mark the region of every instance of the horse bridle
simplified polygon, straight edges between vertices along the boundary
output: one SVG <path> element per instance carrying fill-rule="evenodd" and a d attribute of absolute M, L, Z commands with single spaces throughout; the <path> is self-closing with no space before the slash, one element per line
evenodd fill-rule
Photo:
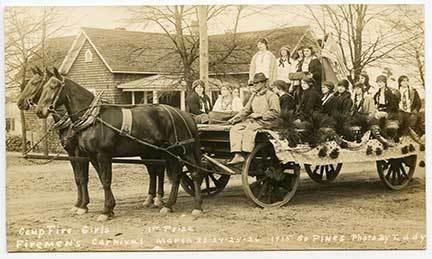
<path fill-rule="evenodd" d="M 65 86 L 65 81 L 63 77 L 62 79 L 64 80 L 60 80 L 54 77 L 53 77 L 57 82 L 61 84 L 56 93 L 55 92 L 55 97 L 52 103 L 49 105 L 48 110 L 49 112 L 56 113 L 56 112 L 55 108 L 61 93 L 63 90 Z"/>
<path fill-rule="evenodd" d="M 41 90 L 44 84 L 45 84 L 47 80 L 47 76 L 44 72 L 44 74 L 41 81 L 34 91 L 33 91 L 29 97 L 25 100 L 30 107 L 34 106 L 33 99 Z"/>

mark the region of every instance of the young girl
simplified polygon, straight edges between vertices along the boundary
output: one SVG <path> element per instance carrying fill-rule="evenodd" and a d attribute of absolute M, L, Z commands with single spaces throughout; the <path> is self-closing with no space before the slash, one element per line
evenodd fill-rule
<path fill-rule="evenodd" d="M 288 48 L 286 47 L 282 47 L 279 51 L 279 57 L 276 62 L 275 80 L 282 80 L 286 82 L 286 83 L 290 83 L 289 77 L 289 73 L 296 72 L 295 68 L 291 62 L 290 57 L 290 52 Z"/>
<path fill-rule="evenodd" d="M 323 108 L 323 112 L 330 116 L 331 116 L 336 109 L 335 107 L 336 103 L 335 101 L 336 99 L 334 95 L 334 86 L 333 82 L 329 81 L 325 81 L 322 85 L 322 96 L 321 101 Z"/>
<path fill-rule="evenodd" d="M 242 110 L 243 109 L 243 105 L 240 96 L 240 91 L 237 87 L 233 89 L 232 94 L 233 98 L 232 99 L 232 109 L 234 112 L 238 112 Z"/>
<path fill-rule="evenodd" d="M 188 96 L 187 101 L 187 111 L 194 115 L 194 118 L 197 123 L 204 123 L 208 122 L 208 118 L 207 114 L 211 111 L 212 107 L 210 99 L 205 93 L 205 82 L 201 80 L 195 80 L 192 85 L 193 92 Z"/>
<path fill-rule="evenodd" d="M 257 45 L 258 51 L 253 57 L 250 64 L 249 79 L 249 85 L 253 84 L 253 79 L 256 73 L 263 73 L 267 79 L 271 82 L 274 80 L 275 73 L 276 59 L 274 55 L 268 49 L 268 40 L 264 38 L 257 40 Z"/>
<path fill-rule="evenodd" d="M 303 49 L 303 54 L 304 58 L 303 59 L 299 64 L 298 72 L 308 72 L 312 73 L 312 77 L 314 80 L 314 89 L 319 93 L 321 94 L 322 69 L 322 65 L 321 63 L 315 55 L 312 46 L 307 47 Z"/>
<path fill-rule="evenodd" d="M 229 112 L 233 111 L 232 106 L 232 100 L 233 100 L 231 92 L 231 86 L 227 84 L 225 84 L 221 86 L 221 94 L 216 101 L 212 111 L 219 112 Z"/>

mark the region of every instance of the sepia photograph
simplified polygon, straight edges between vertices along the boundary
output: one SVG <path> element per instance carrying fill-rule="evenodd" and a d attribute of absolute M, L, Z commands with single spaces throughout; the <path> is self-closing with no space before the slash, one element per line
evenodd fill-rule
<path fill-rule="evenodd" d="M 341 250 L 425 250 L 427 246 L 426 218 L 425 135 L 426 84 L 425 55 L 425 4 L 372 4 L 360 3 L 195 5 L 184 3 L 165 5 L 96 6 L 8 5 L 3 9 L 5 125 L 5 170 L 6 248 L 8 253 L 35 252 L 230 251 Z"/>

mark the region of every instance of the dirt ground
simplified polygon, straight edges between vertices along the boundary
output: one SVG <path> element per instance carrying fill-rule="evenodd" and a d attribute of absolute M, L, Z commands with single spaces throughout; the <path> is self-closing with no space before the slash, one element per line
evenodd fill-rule
<path fill-rule="evenodd" d="M 197 219 L 190 214 L 194 200 L 182 190 L 173 213 L 162 216 L 156 208 L 144 208 L 142 204 L 147 192 L 148 177 L 144 166 L 117 164 L 113 165 L 113 191 L 117 201 L 116 215 L 112 220 L 102 223 L 96 221 L 103 206 L 103 191 L 95 172 L 91 168 L 89 188 L 91 200 L 88 213 L 81 216 L 73 215 L 69 210 L 73 205 L 76 196 L 71 166 L 66 161 L 56 161 L 46 165 L 36 165 L 21 158 L 16 153 L 8 153 L 7 158 L 7 245 L 9 251 L 75 251 L 178 250 L 229 250 L 318 249 L 424 249 L 426 245 L 425 188 L 425 169 L 418 167 L 411 184 L 402 191 L 390 191 L 379 180 L 374 163 L 348 164 L 343 166 L 341 175 L 330 185 L 323 186 L 311 181 L 303 170 L 299 190 L 287 206 L 275 209 L 262 209 L 255 206 L 243 193 L 240 176 L 232 177 L 226 189 L 217 196 L 204 200 L 204 214 Z M 168 194 L 169 186 L 168 179 L 165 187 Z"/>

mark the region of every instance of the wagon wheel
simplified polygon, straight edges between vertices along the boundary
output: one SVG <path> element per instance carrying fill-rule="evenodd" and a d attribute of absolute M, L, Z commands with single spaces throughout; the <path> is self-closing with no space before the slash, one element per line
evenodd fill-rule
<path fill-rule="evenodd" d="M 417 155 L 412 155 L 406 157 L 394 159 L 385 160 L 381 160 L 376 162 L 377 168 L 378 173 L 382 182 L 389 188 L 393 190 L 400 190 L 407 186 L 411 180 L 416 168 Z"/>
<path fill-rule="evenodd" d="M 279 207 L 284 205 L 289 202 L 296 192 L 299 183 L 300 169 L 296 163 L 281 164 L 275 154 L 273 147 L 270 143 L 259 143 L 247 158 L 242 171 L 242 184 L 245 194 L 255 203 L 261 207 Z"/>
<path fill-rule="evenodd" d="M 214 166 L 206 163 L 201 164 L 208 170 L 213 170 L 216 172 L 212 174 L 208 172 L 203 178 L 201 185 L 201 192 L 204 197 L 211 197 L 216 195 L 222 191 L 228 183 L 231 175 L 218 174 L 215 169 Z M 194 187 L 192 178 L 189 170 L 185 166 L 182 172 L 184 172 L 180 182 L 182 187 L 189 195 L 194 196 Z"/>
<path fill-rule="evenodd" d="M 337 163 L 339 164 L 318 165 L 314 166 L 314 167 L 310 164 L 305 164 L 304 166 L 307 173 L 312 180 L 318 183 L 323 184 L 327 184 L 332 182 L 336 179 L 340 172 L 343 164 L 341 163 Z"/>

